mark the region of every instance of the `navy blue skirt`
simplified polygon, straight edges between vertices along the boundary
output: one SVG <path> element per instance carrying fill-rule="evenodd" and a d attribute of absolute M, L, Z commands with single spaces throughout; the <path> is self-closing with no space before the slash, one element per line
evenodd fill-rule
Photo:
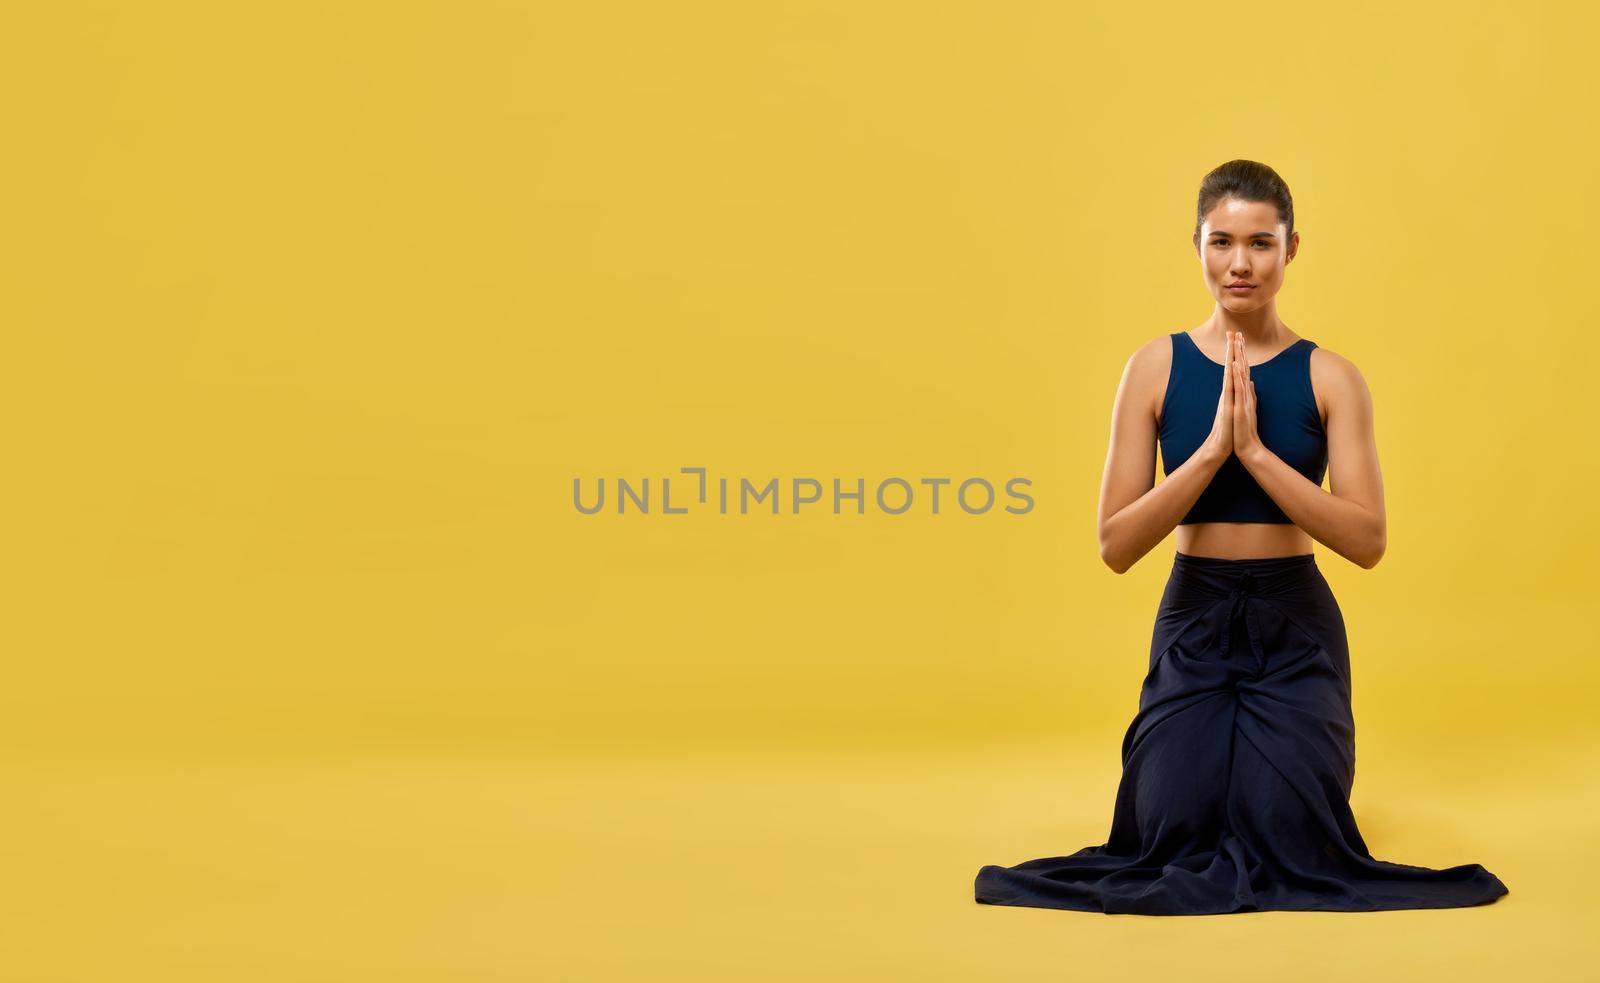
<path fill-rule="evenodd" d="M 1355 761 L 1349 654 L 1342 613 L 1312 554 L 1266 559 L 1230 560 L 1177 554 L 1160 603 L 1138 709 L 1122 743 L 1122 773 L 1107 843 L 1064 856 L 1034 859 L 1009 867 L 984 865 L 976 876 L 976 901 L 987 904 L 1153 915 L 1215 914 L 1260 910 L 1357 911 L 1484 905 L 1509 892 L 1504 883 L 1478 863 L 1435 869 L 1373 859 L 1349 809 Z"/>

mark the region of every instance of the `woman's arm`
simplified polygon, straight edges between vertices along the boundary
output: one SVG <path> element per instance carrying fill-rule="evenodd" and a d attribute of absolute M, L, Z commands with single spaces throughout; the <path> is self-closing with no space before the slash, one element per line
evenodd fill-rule
<path fill-rule="evenodd" d="M 1337 354 L 1318 347 L 1311 356 L 1322 361 L 1317 377 L 1326 401 L 1330 491 L 1325 491 L 1298 472 L 1256 439 L 1243 441 L 1236 430 L 1236 454 L 1255 480 L 1294 523 L 1319 542 L 1365 569 L 1374 568 L 1386 551 L 1386 521 L 1381 474 L 1374 437 L 1372 398 L 1363 377 L 1355 365 Z M 1251 393 L 1249 412 L 1255 410 Z"/>
<path fill-rule="evenodd" d="M 1109 568 L 1120 575 L 1166 538 L 1197 500 L 1231 451 L 1210 439 L 1158 485 L 1154 482 L 1157 440 L 1156 401 L 1171 367 L 1170 339 L 1163 337 L 1148 342 L 1132 355 L 1126 365 L 1114 400 L 1110 442 L 1101 486 L 1097 520 L 1100 555 Z M 1225 384 L 1224 400 L 1231 398 L 1233 386 Z"/>

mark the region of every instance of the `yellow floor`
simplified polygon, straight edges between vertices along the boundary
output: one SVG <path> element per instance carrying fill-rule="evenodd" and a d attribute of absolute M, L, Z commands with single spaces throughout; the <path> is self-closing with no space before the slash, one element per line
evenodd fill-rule
<path fill-rule="evenodd" d="M 467 749 L 291 759 L 13 759 L 6 767 L 2 938 L 7 981 L 193 981 L 936 980 L 1596 980 L 1599 949 L 1585 933 L 1597 924 L 1595 805 L 1600 801 L 1594 748 L 1481 751 L 1393 761 L 1374 751 L 1358 764 L 1356 814 L 1375 857 L 1434 866 L 1481 861 L 1512 889 L 1495 905 L 1466 909 L 1364 913 L 1267 912 L 1210 917 L 1156 918 L 975 905 L 970 886 L 978 866 L 1067 852 L 1104 841 L 1117 774 L 1115 747 L 813 756 L 787 754 L 535 757 Z"/>

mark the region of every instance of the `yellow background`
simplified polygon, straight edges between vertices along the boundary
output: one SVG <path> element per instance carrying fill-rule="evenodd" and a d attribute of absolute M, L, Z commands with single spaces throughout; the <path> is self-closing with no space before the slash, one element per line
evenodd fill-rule
<path fill-rule="evenodd" d="M 9 11 L 0 49 L 7 113 L 4 194 L 8 554 L 0 947 L 10 981 L 102 980 L 1105 979 L 1593 979 L 1597 794 L 1593 382 L 1596 364 L 1593 10 L 1576 3 L 1290 6 L 787 3 L 153 4 L 46 3 Z M 1212 308 L 1190 242 L 1199 178 L 1234 156 L 1266 161 L 1290 183 L 1303 242 L 1278 303 L 1289 328 L 1355 361 L 1373 392 L 1391 539 L 1371 572 L 1316 548 L 1350 627 L 1358 742 L 1354 811 L 1376 857 L 1434 867 L 1481 861 L 1512 893 L 1477 909 L 1146 920 L 974 904 L 976 869 L 1103 843 L 1172 539 L 1119 578 L 1097 559 L 1094 516 L 1112 397 L 1126 356 L 1145 339 L 1200 324 Z M 733 479 L 1031 478 L 1032 513 L 844 514 L 579 515 L 572 480 L 660 478 L 686 466 Z"/>

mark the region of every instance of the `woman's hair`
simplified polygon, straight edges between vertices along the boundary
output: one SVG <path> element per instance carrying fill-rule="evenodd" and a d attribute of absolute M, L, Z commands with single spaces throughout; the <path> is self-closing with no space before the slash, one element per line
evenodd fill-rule
<path fill-rule="evenodd" d="M 1264 202 L 1275 205 L 1280 219 L 1286 226 L 1287 234 L 1292 235 L 1294 231 L 1293 202 L 1287 185 L 1269 165 L 1246 159 L 1235 159 L 1222 164 L 1204 176 L 1199 190 L 1194 238 L 1197 244 L 1206 214 L 1223 198 L 1233 198 L 1245 201 Z"/>

